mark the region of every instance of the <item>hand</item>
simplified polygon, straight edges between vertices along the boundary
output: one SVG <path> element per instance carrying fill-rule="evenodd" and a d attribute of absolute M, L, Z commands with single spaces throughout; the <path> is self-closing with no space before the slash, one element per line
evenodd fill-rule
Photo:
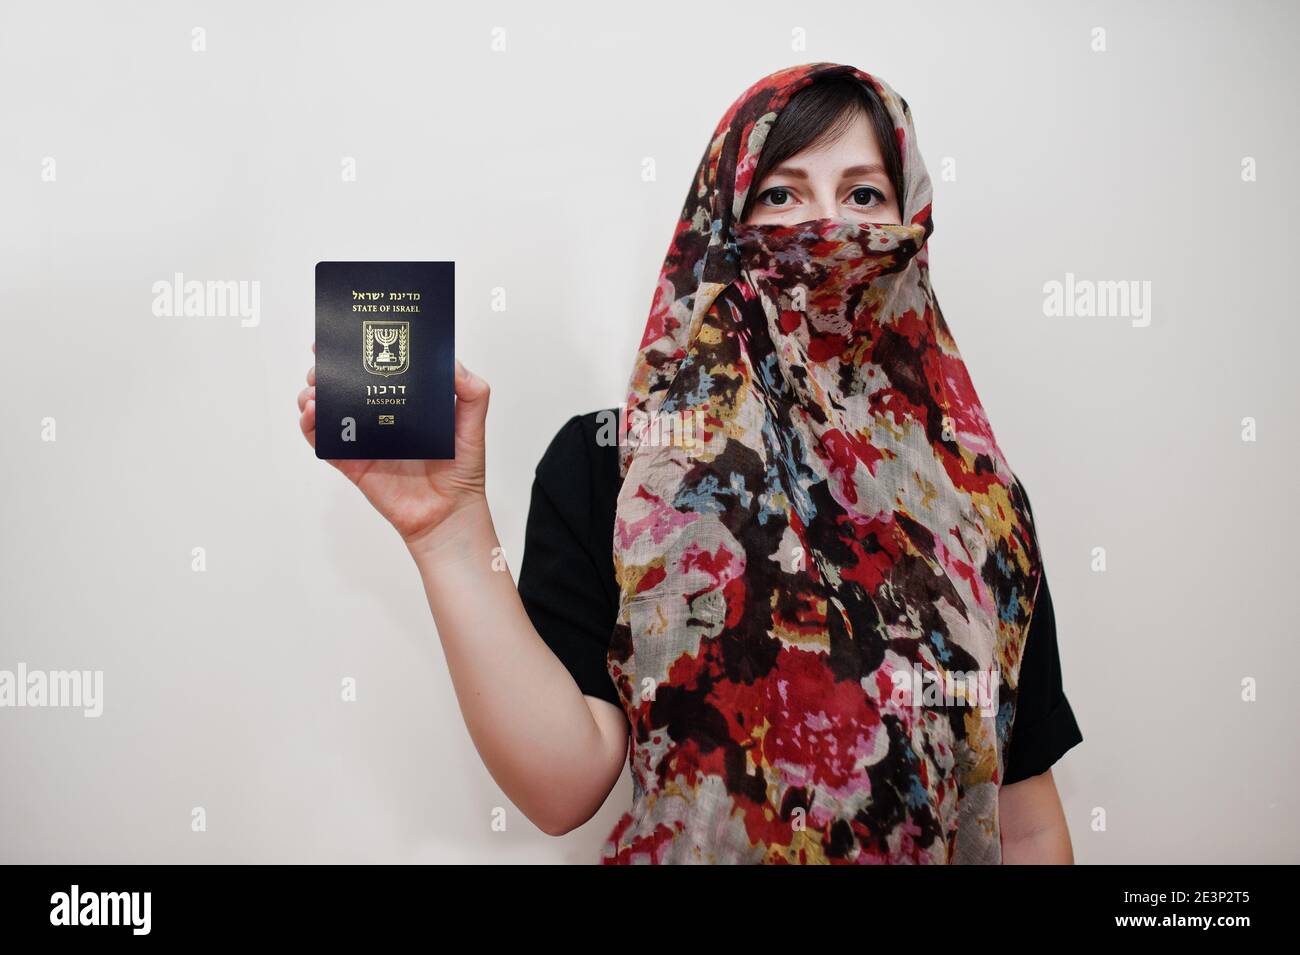
<path fill-rule="evenodd" d="M 489 383 L 466 370 L 457 358 L 455 366 L 455 460 L 329 460 L 333 465 L 358 487 L 377 510 L 395 527 L 409 547 L 428 537 L 451 515 L 466 506 L 485 502 L 485 421 L 489 397 Z M 307 371 L 307 386 L 299 395 L 300 427 L 308 443 L 314 448 L 316 424 L 315 364 Z"/>

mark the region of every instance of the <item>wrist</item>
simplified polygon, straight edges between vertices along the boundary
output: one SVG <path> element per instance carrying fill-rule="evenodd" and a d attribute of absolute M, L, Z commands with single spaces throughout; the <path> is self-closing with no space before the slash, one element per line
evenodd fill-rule
<path fill-rule="evenodd" d="M 455 509 L 437 525 L 403 540 L 416 563 L 423 568 L 453 564 L 476 559 L 491 560 L 491 548 L 497 546 L 494 527 L 485 495 L 476 495 Z"/>

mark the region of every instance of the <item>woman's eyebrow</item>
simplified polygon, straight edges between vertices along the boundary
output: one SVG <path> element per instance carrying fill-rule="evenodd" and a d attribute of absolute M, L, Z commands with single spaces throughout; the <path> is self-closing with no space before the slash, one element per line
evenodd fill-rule
<path fill-rule="evenodd" d="M 850 166 L 844 169 L 841 174 L 842 178 L 883 174 L 885 171 L 882 165 L 877 163 Z M 805 180 L 809 178 L 807 171 L 802 168 L 783 164 L 772 170 L 771 175 L 784 175 Z"/>
<path fill-rule="evenodd" d="M 870 175 L 883 174 L 885 171 L 881 164 L 871 163 L 873 164 L 857 165 L 844 169 L 842 173 L 842 177 L 866 176 Z"/>

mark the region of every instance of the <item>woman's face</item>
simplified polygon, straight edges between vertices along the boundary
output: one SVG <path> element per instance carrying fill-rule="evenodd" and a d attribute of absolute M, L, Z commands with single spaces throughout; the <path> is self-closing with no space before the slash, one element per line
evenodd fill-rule
<path fill-rule="evenodd" d="M 899 203 L 885 169 L 881 150 L 867 116 L 858 110 L 852 123 L 835 141 L 816 144 L 793 156 L 778 166 L 760 183 L 746 223 L 788 225 L 821 218 L 841 218 L 853 222 L 896 224 L 901 222 Z"/>

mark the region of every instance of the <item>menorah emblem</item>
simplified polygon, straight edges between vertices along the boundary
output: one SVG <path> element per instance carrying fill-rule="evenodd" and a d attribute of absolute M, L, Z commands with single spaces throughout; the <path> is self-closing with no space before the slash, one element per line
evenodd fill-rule
<path fill-rule="evenodd" d="M 409 370 L 409 323 L 390 321 L 363 321 L 363 365 L 369 373 L 384 376 L 399 374 Z M 380 349 L 377 353 L 376 346 Z"/>
<path fill-rule="evenodd" d="M 396 342 L 398 335 L 398 330 L 394 328 L 375 329 L 375 338 L 384 348 L 376 358 L 376 364 L 393 363 L 398 360 L 387 348 Z"/>

